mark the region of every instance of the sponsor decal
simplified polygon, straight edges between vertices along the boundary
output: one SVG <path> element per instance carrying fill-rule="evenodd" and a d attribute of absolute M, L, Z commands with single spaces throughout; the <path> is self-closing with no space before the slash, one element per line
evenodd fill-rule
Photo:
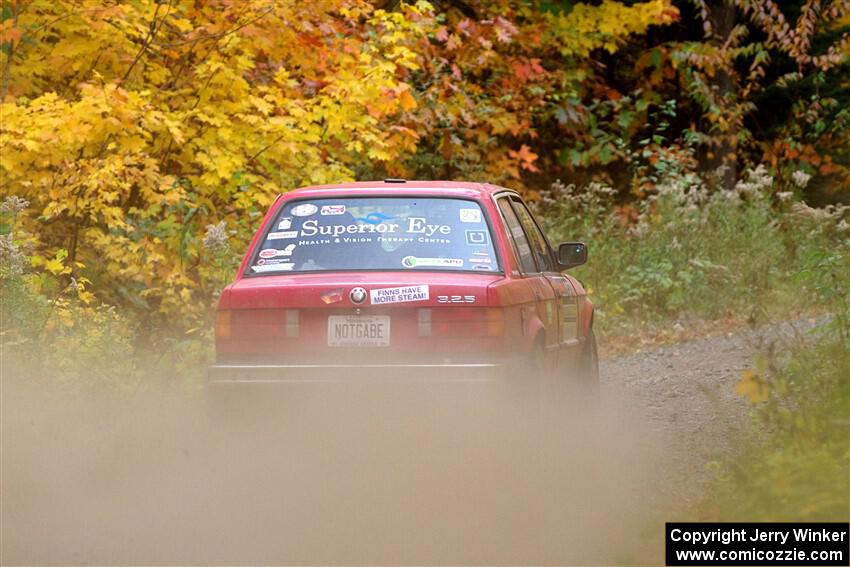
<path fill-rule="evenodd" d="M 261 250 L 259 254 L 259 258 L 273 258 L 279 256 L 291 256 L 296 246 L 295 244 L 290 244 L 283 249 L 279 250 L 274 248 L 269 248 Z"/>
<path fill-rule="evenodd" d="M 272 232 L 268 234 L 267 240 L 289 239 L 298 237 L 298 231 L 285 231 L 283 232 Z"/>
<path fill-rule="evenodd" d="M 294 267 L 294 263 L 276 263 L 278 264 L 256 265 L 251 268 L 256 272 L 288 271 L 292 271 Z"/>
<path fill-rule="evenodd" d="M 291 227 L 292 221 L 291 217 L 285 217 L 280 220 L 278 224 L 278 230 L 289 230 Z"/>
<path fill-rule="evenodd" d="M 258 261 L 257 259 L 256 265 L 263 265 L 267 262 L 266 261 L 265 259 L 259 259 Z"/>
<path fill-rule="evenodd" d="M 257 261 L 257 264 L 261 264 L 260 263 L 268 265 L 273 264 L 289 263 L 291 261 L 288 259 L 261 259 Z"/>
<path fill-rule="evenodd" d="M 407 256 L 402 259 L 402 265 L 407 268 L 420 267 L 461 267 L 465 264 L 463 259 L 449 258 L 420 258 L 412 256 Z"/>
<path fill-rule="evenodd" d="M 346 209 L 345 205 L 326 205 L 321 207 L 320 214 L 323 215 L 341 215 L 345 213 Z"/>
<path fill-rule="evenodd" d="M 468 245 L 485 245 L 488 243 L 487 230 L 466 230 L 466 241 Z"/>
<path fill-rule="evenodd" d="M 472 257 L 468 260 L 472 263 L 487 264 L 491 264 L 492 262 L 490 258 L 488 257 L 482 257 L 478 256 L 480 257 Z"/>
<path fill-rule="evenodd" d="M 478 256 L 485 256 L 489 257 L 489 252 L 487 251 L 483 251 L 480 250 L 472 252 L 473 255 Z"/>
<path fill-rule="evenodd" d="M 492 269 L 491 266 L 486 265 L 482 264 L 475 264 L 474 266 L 473 264 L 473 269 L 478 270 L 484 270 L 489 271 Z"/>
<path fill-rule="evenodd" d="M 418 285 L 416 286 L 410 286 L 390 288 L 374 289 L 370 291 L 370 302 L 374 305 L 392 303 L 400 303 L 407 302 L 424 301 L 429 299 L 429 285 Z"/>
<path fill-rule="evenodd" d="M 480 209 L 460 209 L 459 213 L 461 222 L 468 223 L 480 223 L 482 219 Z"/>
<path fill-rule="evenodd" d="M 309 203 L 305 203 L 294 206 L 290 212 L 293 216 L 304 217 L 314 215 L 318 211 L 318 207 L 316 205 Z"/>
<path fill-rule="evenodd" d="M 451 234 L 451 226 L 443 224 L 430 224 L 424 217 L 408 217 L 403 224 L 383 222 L 364 224 L 360 223 L 344 224 L 320 225 L 318 219 L 305 220 L 301 228 L 300 237 L 326 236 L 338 238 L 344 235 L 367 234 L 396 234 L 400 233 L 417 234 L 426 237 L 437 237 Z"/>

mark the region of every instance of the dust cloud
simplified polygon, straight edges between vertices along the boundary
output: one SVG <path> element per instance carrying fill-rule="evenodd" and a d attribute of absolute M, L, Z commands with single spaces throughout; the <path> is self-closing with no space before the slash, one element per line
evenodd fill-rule
<path fill-rule="evenodd" d="M 18 564 L 603 564 L 659 561 L 660 544 L 645 532 L 660 504 L 655 496 L 663 454 L 626 399 L 607 395 L 593 412 L 586 403 L 566 405 L 560 415 L 542 418 L 499 388 L 480 383 L 399 384 L 391 382 L 365 383 L 355 375 L 345 384 L 305 384 L 265 389 L 213 413 L 201 394 L 165 388 L 132 397 L 71 395 L 44 387 L 48 381 L 28 382 L 26 371 L 4 368 L 2 404 L 2 564 Z"/>

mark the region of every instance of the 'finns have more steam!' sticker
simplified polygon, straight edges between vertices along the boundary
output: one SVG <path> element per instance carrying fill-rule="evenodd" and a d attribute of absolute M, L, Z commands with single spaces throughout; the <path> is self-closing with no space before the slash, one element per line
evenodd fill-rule
<path fill-rule="evenodd" d="M 416 286 L 409 286 L 377 289 L 370 290 L 370 302 L 374 305 L 380 304 L 425 301 L 429 299 L 429 285 L 418 285 Z"/>

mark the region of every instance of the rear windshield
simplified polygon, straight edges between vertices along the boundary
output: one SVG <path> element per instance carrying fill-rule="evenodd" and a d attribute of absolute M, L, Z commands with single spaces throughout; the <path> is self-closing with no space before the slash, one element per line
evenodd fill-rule
<path fill-rule="evenodd" d="M 468 200 L 445 198 L 379 198 L 351 197 L 347 198 L 303 200 L 287 203 L 282 209 L 252 260 L 249 270 L 253 274 L 341 270 L 499 271 L 499 267 L 486 218 L 478 203 Z"/>

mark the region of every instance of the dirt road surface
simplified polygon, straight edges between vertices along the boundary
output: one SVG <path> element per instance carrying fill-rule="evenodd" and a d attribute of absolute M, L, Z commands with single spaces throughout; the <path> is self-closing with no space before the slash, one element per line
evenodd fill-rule
<path fill-rule="evenodd" d="M 152 394 L 129 402 L 113 398 L 72 400 L 20 382 L 25 373 L 4 366 L 2 454 L 2 564 L 92 563 L 103 564 L 455 563 L 660 564 L 663 521 L 686 518 L 708 475 L 704 465 L 735 447 L 736 429 L 747 423 L 748 409 L 733 388 L 760 342 L 797 333 L 789 325 L 693 341 L 602 361 L 602 409 L 593 420 L 581 407 L 572 408 L 553 432 L 532 426 L 478 388 L 457 386 L 395 392 L 354 389 L 329 392 L 306 389 L 290 394 L 260 421 L 222 422 L 209 418 L 201 403 L 184 395 Z"/>

